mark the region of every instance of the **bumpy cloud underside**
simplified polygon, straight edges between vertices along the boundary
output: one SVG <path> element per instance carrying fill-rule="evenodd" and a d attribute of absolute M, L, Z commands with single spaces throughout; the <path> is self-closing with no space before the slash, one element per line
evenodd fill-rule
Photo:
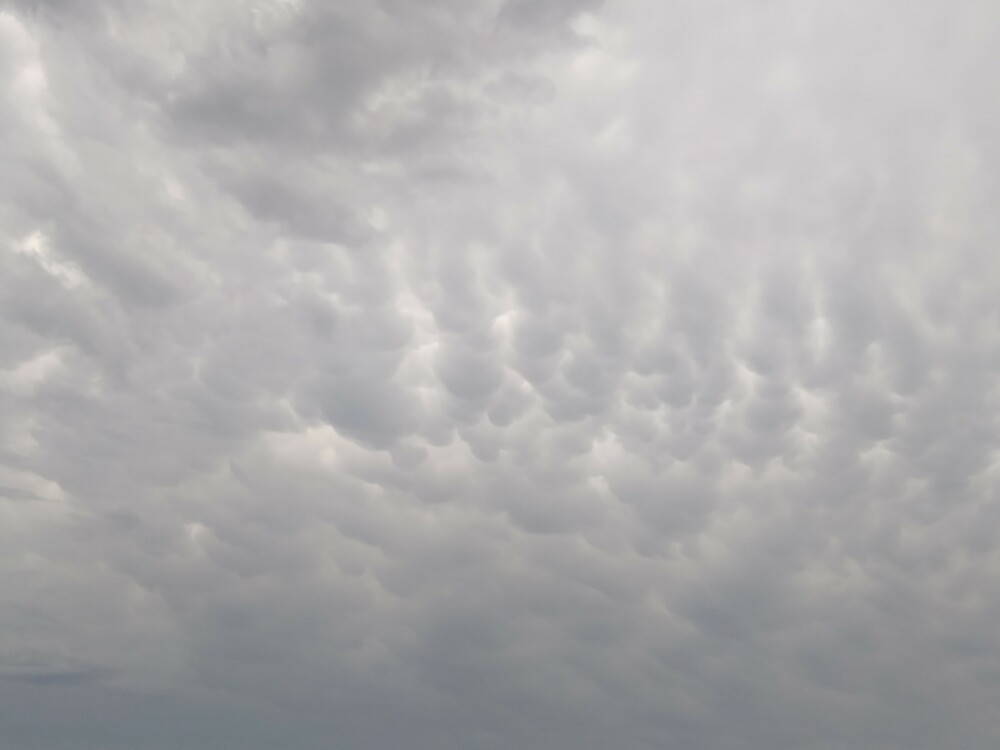
<path fill-rule="evenodd" d="M 1000 742 L 1000 302 L 1000 6 L 993 0 L 697 0 L 205 0 L 201 2 L 12 0 L 0 12 L 0 745 L 6 750 L 471 750 L 923 750 L 996 748 Z"/>

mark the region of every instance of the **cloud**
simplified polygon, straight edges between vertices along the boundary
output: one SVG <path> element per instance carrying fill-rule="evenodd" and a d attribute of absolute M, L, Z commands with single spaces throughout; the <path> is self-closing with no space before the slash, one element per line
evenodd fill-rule
<path fill-rule="evenodd" d="M 997 574 L 995 488 L 998 472 L 997 171 L 1000 125 L 991 76 L 1000 29 L 986 0 L 835 7 L 816 2 L 339 2 L 260 0 L 254 2 L 14 3 L 0 13 L 0 693 L 0 743 L 5 749 L 354 748 L 893 748 L 995 746 Z"/>

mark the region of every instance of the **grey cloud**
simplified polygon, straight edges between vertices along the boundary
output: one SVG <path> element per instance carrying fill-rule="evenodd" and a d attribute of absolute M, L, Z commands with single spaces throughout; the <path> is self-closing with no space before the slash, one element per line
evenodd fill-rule
<path fill-rule="evenodd" d="M 562 0 L 555 2 L 541 2 L 537 0 L 505 0 L 497 17 L 502 21 L 518 27 L 549 30 L 553 27 L 559 28 L 579 13 L 592 10 L 600 5 L 600 0 Z"/>
<path fill-rule="evenodd" d="M 997 370 L 997 109 L 993 80 L 1000 20 L 987 0 L 834 6 L 817 2 L 336 2 L 265 0 L 251 3 L 13 3 L 0 13 L 0 592 L 0 745 L 11 750 L 323 747 L 510 748 L 985 748 L 997 745 Z"/>

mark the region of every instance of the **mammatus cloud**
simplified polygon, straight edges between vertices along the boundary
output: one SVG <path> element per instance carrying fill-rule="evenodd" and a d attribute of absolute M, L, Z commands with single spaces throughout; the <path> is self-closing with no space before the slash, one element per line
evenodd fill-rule
<path fill-rule="evenodd" d="M 1000 477 L 1000 223 L 1000 93 L 995 82 L 1000 18 L 989 0 L 908 3 L 527 1 L 16 2 L 0 11 L 0 742 L 8 750 L 503 748 L 822 750 L 994 748 L 1000 740 L 998 481 Z"/>

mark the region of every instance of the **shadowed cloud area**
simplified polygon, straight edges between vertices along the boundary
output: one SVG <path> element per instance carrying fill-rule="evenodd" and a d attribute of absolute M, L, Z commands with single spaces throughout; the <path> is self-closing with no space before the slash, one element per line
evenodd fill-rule
<path fill-rule="evenodd" d="M 0 724 L 2 750 L 606 750 L 992 750 L 1000 745 L 1000 134 L 1000 6 L 993 0 L 761 0 L 353 0 L 11 1 L 0 9 Z"/>

